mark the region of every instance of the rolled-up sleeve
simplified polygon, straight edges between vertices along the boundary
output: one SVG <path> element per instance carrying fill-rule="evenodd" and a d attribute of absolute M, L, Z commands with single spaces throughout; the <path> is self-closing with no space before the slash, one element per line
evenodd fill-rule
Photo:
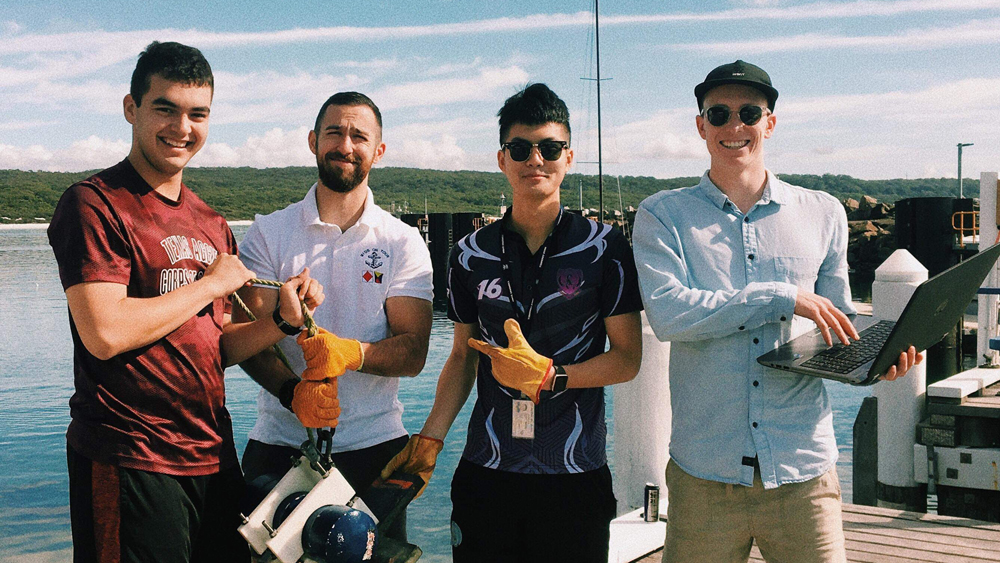
<path fill-rule="evenodd" d="M 782 282 L 752 282 L 741 288 L 712 289 L 696 287 L 685 261 L 695 259 L 712 259 L 701 255 L 700 249 L 692 248 L 688 255 L 680 243 L 675 226 L 655 215 L 655 202 L 653 211 L 644 203 L 637 211 L 633 236 L 633 242 L 641 294 L 650 324 L 657 338 L 662 341 L 692 341 L 725 336 L 741 330 L 758 327 L 769 322 L 778 322 L 792 318 L 798 288 L 794 285 Z"/>

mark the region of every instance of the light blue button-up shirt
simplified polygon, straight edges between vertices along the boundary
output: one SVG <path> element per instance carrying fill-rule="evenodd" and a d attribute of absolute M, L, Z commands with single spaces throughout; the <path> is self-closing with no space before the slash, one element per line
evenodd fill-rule
<path fill-rule="evenodd" d="M 669 370 L 672 413 L 671 458 L 686 472 L 702 479 L 752 486 L 754 468 L 743 459 L 758 457 L 762 481 L 768 489 L 821 476 L 837 462 L 837 452 L 830 404 L 822 379 L 762 367 L 755 358 L 815 326 L 811 320 L 792 315 L 799 288 L 828 297 L 838 309 L 849 314 L 856 313 L 851 303 L 846 255 L 848 235 L 845 209 L 832 195 L 787 184 L 769 172 L 761 199 L 745 215 L 704 175 L 697 186 L 661 192 L 644 200 L 636 214 L 633 243 L 646 315 L 658 339 L 671 342 Z"/>

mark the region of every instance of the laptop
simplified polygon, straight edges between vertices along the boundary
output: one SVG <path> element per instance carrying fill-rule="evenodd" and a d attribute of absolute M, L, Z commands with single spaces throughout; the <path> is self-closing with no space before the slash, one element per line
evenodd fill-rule
<path fill-rule="evenodd" d="M 794 339 L 759 357 L 757 362 L 768 367 L 830 379 L 856 385 L 868 385 L 876 383 L 898 360 L 900 354 L 912 345 L 920 352 L 936 344 L 956 326 L 983 281 L 1000 256 L 1000 244 L 997 244 L 923 282 L 917 287 L 897 321 L 878 321 L 858 333 L 861 338 L 848 346 L 838 342 L 832 346 L 827 346 L 818 328 Z"/>

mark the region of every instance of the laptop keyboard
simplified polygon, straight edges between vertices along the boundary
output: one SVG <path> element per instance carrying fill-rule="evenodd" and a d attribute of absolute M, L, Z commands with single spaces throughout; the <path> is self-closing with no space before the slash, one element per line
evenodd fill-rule
<path fill-rule="evenodd" d="M 840 374 L 846 374 L 874 359 L 878 354 L 895 325 L 895 322 L 882 320 L 859 333 L 860 339 L 853 342 L 848 346 L 841 343 L 821 352 L 802 364 L 803 367 L 808 367 Z"/>

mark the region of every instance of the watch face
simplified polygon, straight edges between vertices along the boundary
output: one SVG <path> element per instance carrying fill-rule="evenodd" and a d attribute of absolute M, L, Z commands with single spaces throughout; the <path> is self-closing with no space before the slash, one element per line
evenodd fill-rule
<path fill-rule="evenodd" d="M 554 380 L 553 387 L 553 392 L 560 392 L 565 390 L 567 385 L 568 380 L 568 376 L 564 373 L 557 373 Z"/>

